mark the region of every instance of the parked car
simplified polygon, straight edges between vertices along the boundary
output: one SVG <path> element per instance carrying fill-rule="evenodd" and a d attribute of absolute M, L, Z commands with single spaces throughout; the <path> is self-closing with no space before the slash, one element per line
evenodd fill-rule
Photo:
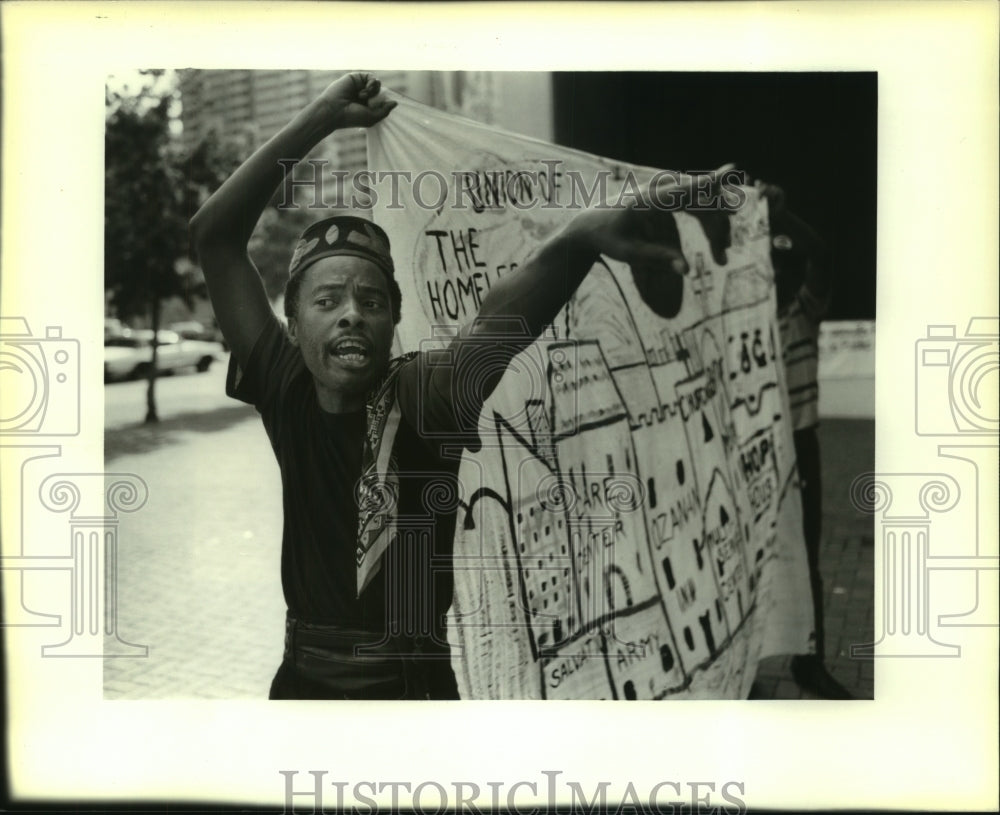
<path fill-rule="evenodd" d="M 182 339 L 199 340 L 205 341 L 213 339 L 211 332 L 206 330 L 202 323 L 192 320 L 171 323 L 167 326 L 167 330 L 172 331 L 180 335 Z"/>
<path fill-rule="evenodd" d="M 207 327 L 198 321 L 190 320 L 168 324 L 167 330 L 173 331 L 185 339 L 202 340 L 202 341 L 219 343 L 225 351 L 229 351 L 228 346 L 217 324 L 213 319 L 213 325 Z"/>
<path fill-rule="evenodd" d="M 105 342 L 104 376 L 107 381 L 147 377 L 152 361 L 152 344 L 153 332 L 149 330 L 128 331 L 121 336 L 107 338 Z M 163 330 L 158 332 L 157 369 L 159 373 L 169 373 L 184 368 L 193 368 L 199 372 L 208 371 L 212 363 L 220 358 L 221 346 L 215 343 L 183 339 L 175 332 Z"/>
<path fill-rule="evenodd" d="M 112 337 L 120 337 L 129 330 L 126 327 L 122 325 L 121 321 L 116 318 L 105 317 L 104 322 L 104 335 L 106 340 Z"/>

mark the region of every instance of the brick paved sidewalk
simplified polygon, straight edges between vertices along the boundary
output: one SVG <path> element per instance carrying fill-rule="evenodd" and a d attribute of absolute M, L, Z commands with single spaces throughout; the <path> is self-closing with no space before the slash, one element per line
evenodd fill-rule
<path fill-rule="evenodd" d="M 874 660 L 850 658 L 851 645 L 874 642 L 874 572 L 873 519 L 851 507 L 848 490 L 853 479 L 860 474 L 874 470 L 874 420 L 826 419 L 819 425 L 823 489 L 823 529 L 820 553 L 820 570 L 824 585 L 824 614 L 826 626 L 826 661 L 829 671 L 858 699 L 874 699 Z M 780 656 L 764 660 L 759 668 L 757 682 L 761 698 L 778 699 L 811 699 L 816 697 L 800 689 L 791 676 L 789 665 L 791 656 Z"/>
<path fill-rule="evenodd" d="M 233 403 L 234 407 L 162 421 L 158 427 L 136 427 L 106 434 L 106 468 L 139 474 L 149 485 L 149 503 L 139 512 L 120 519 L 118 631 L 124 640 L 149 647 L 149 657 L 106 659 L 104 670 L 105 699 L 196 698 L 208 699 L 266 699 L 271 679 L 281 659 L 285 606 L 280 587 L 281 483 L 266 436 L 253 409 Z"/>
<path fill-rule="evenodd" d="M 821 551 L 821 571 L 824 581 L 824 604 L 826 627 L 826 663 L 830 673 L 858 699 L 872 699 L 874 687 L 874 660 L 850 658 L 851 645 L 873 642 L 873 549 L 871 536 L 843 534 L 835 530 L 825 537 Z M 798 687 L 790 673 L 791 656 L 778 656 L 763 660 L 758 671 L 757 683 L 761 698 L 776 699 L 812 699 L 816 697 Z"/>

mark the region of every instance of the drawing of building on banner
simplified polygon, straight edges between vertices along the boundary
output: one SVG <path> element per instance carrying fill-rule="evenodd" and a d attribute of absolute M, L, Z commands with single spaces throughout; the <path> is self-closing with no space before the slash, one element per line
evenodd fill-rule
<path fill-rule="evenodd" d="M 781 419 L 775 352 L 768 318 L 769 288 L 749 283 L 763 299 L 746 303 L 748 268 L 733 271 L 743 304 L 672 334 L 664 328 L 652 348 L 644 345 L 627 297 L 607 267 L 595 269 L 575 297 L 567 318 L 567 334 L 577 342 L 547 348 L 561 360 L 549 365 L 548 426 L 528 436 L 496 414 L 497 432 L 507 484 L 519 579 L 519 602 L 545 698 L 661 698 L 684 690 L 743 634 L 757 607 L 761 573 L 772 551 L 781 484 L 788 480 L 779 469 L 773 422 Z M 746 648 L 741 648 L 725 671 L 732 678 L 743 674 Z"/>

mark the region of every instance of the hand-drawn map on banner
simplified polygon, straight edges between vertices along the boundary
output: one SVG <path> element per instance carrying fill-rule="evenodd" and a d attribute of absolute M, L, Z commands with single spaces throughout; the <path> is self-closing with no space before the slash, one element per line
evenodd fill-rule
<path fill-rule="evenodd" d="M 547 333 L 513 361 L 479 419 L 482 450 L 463 459 L 455 549 L 455 593 L 448 625 L 462 698 L 559 699 L 745 698 L 761 657 L 809 650 L 812 616 L 792 447 L 777 339 L 766 205 L 752 189 L 743 188 L 746 202 L 731 216 L 732 242 L 724 266 L 716 263 L 698 220 L 682 212 L 675 216 L 689 265 L 679 314 L 667 320 L 642 299 L 626 265 L 606 259 L 596 264 Z M 531 252 L 605 184 L 611 204 L 632 171 L 641 183 L 654 172 L 500 131 L 396 97 L 401 103 L 388 119 L 369 131 L 369 169 L 379 181 L 373 215 L 390 236 L 404 303 L 399 339 L 404 351 L 445 345 L 449 328 L 471 321 L 493 282 L 525 262 Z"/>

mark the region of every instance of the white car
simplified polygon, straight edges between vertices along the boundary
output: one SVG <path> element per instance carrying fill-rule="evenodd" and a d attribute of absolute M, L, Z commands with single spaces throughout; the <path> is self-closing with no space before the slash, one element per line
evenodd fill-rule
<path fill-rule="evenodd" d="M 153 332 L 149 330 L 126 331 L 122 336 L 106 338 L 105 343 L 104 376 L 106 382 L 147 376 L 152 362 L 152 344 Z M 213 363 L 220 358 L 221 346 L 217 343 L 183 339 L 176 332 L 161 330 L 158 334 L 157 369 L 160 374 L 191 367 L 199 372 L 207 371 Z"/>

